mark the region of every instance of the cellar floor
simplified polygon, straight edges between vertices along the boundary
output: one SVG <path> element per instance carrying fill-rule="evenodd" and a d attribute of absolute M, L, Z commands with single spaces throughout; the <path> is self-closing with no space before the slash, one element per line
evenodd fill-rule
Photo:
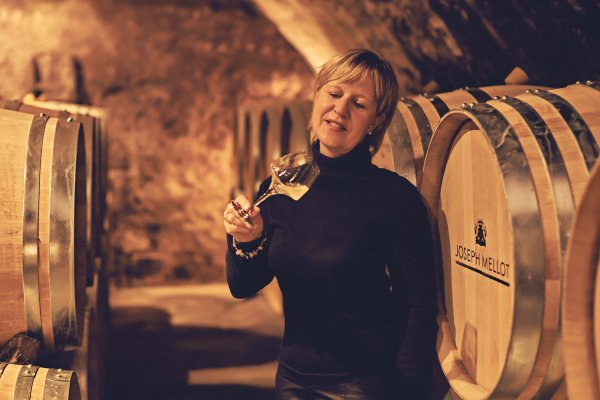
<path fill-rule="evenodd" d="M 203 399 L 212 400 L 265 400 L 274 399 L 274 379 L 277 353 L 283 328 L 283 318 L 275 312 L 263 295 L 247 300 L 237 300 L 232 298 L 225 283 L 205 285 L 132 288 L 111 288 L 110 298 L 112 326 L 106 358 L 106 400 L 158 399 L 163 400 Z"/>

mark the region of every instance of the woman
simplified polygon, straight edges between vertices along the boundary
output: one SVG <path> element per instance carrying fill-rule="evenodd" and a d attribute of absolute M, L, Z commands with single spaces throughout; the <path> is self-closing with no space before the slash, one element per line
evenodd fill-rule
<path fill-rule="evenodd" d="M 255 227 L 249 229 L 231 204 L 224 210 L 225 227 L 228 234 L 227 276 L 232 295 L 238 298 L 252 296 L 276 277 L 282 292 L 285 320 L 285 330 L 280 351 L 276 383 L 277 399 L 351 399 L 426 398 L 435 352 L 435 295 L 431 239 L 426 210 L 416 189 L 405 178 L 371 165 L 371 157 L 378 149 L 393 116 L 397 100 L 397 82 L 391 65 L 368 50 L 356 49 L 340 54 L 326 63 L 317 75 L 313 108 L 310 124 L 313 156 L 321 171 L 312 188 L 297 202 L 285 196 L 273 196 L 260 207 L 252 209 L 250 201 L 241 195 L 235 201 L 249 212 Z M 269 184 L 269 179 L 260 186 L 259 195 Z"/>

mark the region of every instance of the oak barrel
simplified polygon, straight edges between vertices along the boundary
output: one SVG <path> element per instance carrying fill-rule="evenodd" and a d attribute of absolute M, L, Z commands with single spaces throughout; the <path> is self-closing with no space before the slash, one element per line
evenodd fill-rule
<path fill-rule="evenodd" d="M 436 94 L 423 94 L 411 97 L 401 97 L 397 105 L 396 113 L 384 137 L 381 148 L 374 158 L 374 163 L 379 166 L 394 171 L 404 177 L 417 186 L 420 181 L 425 154 L 433 132 L 440 119 L 450 110 L 459 106 L 464 103 L 485 102 L 495 96 L 510 95 L 516 95 L 535 87 L 526 85 L 501 85 L 485 87 L 467 87 L 449 92 Z"/>
<path fill-rule="evenodd" d="M 94 258 L 97 252 L 96 245 L 98 235 L 101 235 L 100 229 L 102 224 L 97 215 L 99 207 L 98 200 L 94 193 L 97 189 L 95 176 L 98 172 L 97 156 L 98 150 L 96 146 L 98 132 L 95 129 L 96 127 L 93 116 L 73 114 L 63 109 L 56 109 L 45 107 L 43 102 L 36 101 L 34 104 L 28 104 L 20 101 L 9 101 L 5 102 L 3 108 L 10 109 L 34 115 L 46 114 L 52 117 L 65 119 L 71 118 L 81 123 L 85 139 L 86 165 L 86 216 L 87 220 L 86 245 L 87 256 L 86 265 L 88 266 L 87 279 L 88 285 L 91 285 L 94 274 Z"/>
<path fill-rule="evenodd" d="M 77 376 L 73 371 L 58 369 L 51 369 L 30 365 L 25 366 L 13 364 L 0 363 L 0 400 L 80 400 L 80 391 Z"/>
<path fill-rule="evenodd" d="M 590 168 L 598 157 L 600 118 L 600 92 L 591 85 L 578 84 L 551 91 L 536 90 L 513 97 L 503 97 L 451 111 L 443 118 L 434 133 L 425 159 L 421 188 L 439 235 L 444 278 L 445 308 L 440 316 L 439 355 L 443 370 L 454 390 L 465 399 L 547 397 L 556 391 L 564 376 L 560 335 L 560 296 L 562 261 L 565 254 L 574 210 L 581 198 L 581 185 L 587 181 Z"/>
<path fill-rule="evenodd" d="M 84 137 L 79 122 L 5 110 L 0 110 L 0 173 L 3 178 L 0 182 L 0 252 L 3 262 L 0 268 L 0 320 L 0 343 L 5 342 L 17 333 L 24 332 L 43 341 L 46 350 L 80 345 L 85 305 L 86 255 L 86 162 Z"/>
<path fill-rule="evenodd" d="M 107 114 L 105 109 L 95 106 L 53 101 L 40 101 L 30 94 L 23 97 L 21 103 L 26 106 L 46 110 L 51 110 L 61 113 L 68 113 L 77 121 L 82 122 L 86 141 L 86 163 L 88 178 L 91 185 L 91 192 L 92 200 L 87 202 L 91 207 L 92 234 L 94 239 L 94 256 L 103 256 L 105 252 L 102 246 L 103 240 L 101 236 L 105 233 L 102 229 L 106 216 L 107 173 L 108 169 L 108 147 Z M 18 111 L 24 111 L 23 107 Z"/>
<path fill-rule="evenodd" d="M 564 293 L 562 304 L 563 314 L 564 357 L 565 361 L 567 388 L 570 399 L 600 399 L 600 273 L 600 197 L 600 163 L 596 164 L 579 206 L 571 234 L 565 268 L 565 275 L 563 283 Z"/>

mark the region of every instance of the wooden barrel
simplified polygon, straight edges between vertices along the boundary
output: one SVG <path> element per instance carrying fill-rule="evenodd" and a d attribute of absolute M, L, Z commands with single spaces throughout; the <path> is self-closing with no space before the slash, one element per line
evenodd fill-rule
<path fill-rule="evenodd" d="M 468 87 L 450 92 L 432 95 L 424 94 L 412 97 L 402 97 L 398 103 L 395 115 L 387 132 L 379 152 L 374 158 L 374 163 L 378 166 L 392 170 L 404 177 L 417 186 L 420 180 L 425 154 L 434 129 L 444 114 L 464 103 L 485 102 L 495 96 L 509 95 L 513 96 L 535 87 L 524 85 L 506 85 L 475 88 Z"/>
<path fill-rule="evenodd" d="M 600 243 L 600 163 L 596 164 L 579 206 L 571 235 L 565 267 L 565 275 L 563 283 L 564 293 L 562 304 L 563 318 L 564 354 L 568 395 L 572 399 L 600 399 L 600 273 L 600 259 L 599 255 Z"/>
<path fill-rule="evenodd" d="M 103 256 L 104 252 L 102 247 L 103 223 L 106 217 L 106 196 L 107 190 L 108 150 L 107 113 L 103 108 L 95 106 L 53 101 L 40 101 L 30 94 L 23 97 L 21 103 L 29 107 L 55 111 L 62 113 L 68 113 L 77 121 L 82 123 L 86 140 L 86 163 L 88 178 L 91 183 L 91 199 L 88 203 L 92 208 L 88 221 L 92 220 L 92 229 L 91 234 L 94 239 L 94 256 Z M 22 108 L 18 111 L 29 112 Z"/>
<path fill-rule="evenodd" d="M 598 156 L 600 120 L 600 92 L 591 86 L 578 84 L 552 91 L 537 90 L 514 97 L 504 97 L 449 112 L 440 122 L 431 140 L 424 164 L 421 191 L 432 214 L 434 225 L 439 233 L 444 277 L 445 309 L 440 317 L 439 357 L 444 371 L 454 390 L 462 397 L 469 399 L 484 399 L 489 397 L 524 398 L 550 395 L 556 390 L 564 376 L 561 354 L 559 307 L 562 263 L 574 210 L 581 196 L 580 184 L 588 179 L 589 169 Z"/>
<path fill-rule="evenodd" d="M 0 400 L 80 400 L 80 391 L 77 376 L 73 371 L 58 369 L 51 369 L 29 365 L 25 366 L 13 364 L 0 363 Z"/>
<path fill-rule="evenodd" d="M 87 261 L 88 269 L 87 284 L 91 286 L 94 275 L 94 257 L 102 255 L 101 243 L 104 209 L 103 199 L 106 188 L 102 185 L 107 182 L 101 180 L 101 175 L 105 173 L 106 168 L 102 160 L 101 133 L 99 119 L 87 113 L 75 113 L 75 111 L 84 112 L 84 106 L 53 102 L 42 102 L 25 97 L 25 101 L 5 101 L 3 108 L 10 109 L 31 114 L 45 114 L 57 118 L 71 118 L 81 123 L 85 139 L 86 149 L 86 177 L 87 227 L 86 237 Z"/>
<path fill-rule="evenodd" d="M 87 163 L 87 173 L 91 183 L 91 199 L 88 203 L 92 208 L 88 221 L 92 220 L 92 227 L 91 234 L 94 241 L 94 256 L 104 256 L 104 250 L 102 246 L 103 222 L 106 218 L 106 204 L 108 161 L 108 147 L 107 114 L 105 109 L 94 106 L 52 101 L 39 101 L 31 95 L 23 96 L 22 103 L 28 106 L 68 113 L 77 121 L 82 123 L 86 140 L 86 159 L 90 159 Z"/>
<path fill-rule="evenodd" d="M 3 306 L 0 310 L 0 343 L 5 342 L 17 333 L 24 332 L 43 341 L 46 349 L 61 348 L 80 345 L 85 304 L 86 256 L 86 173 L 85 144 L 80 122 L 4 110 L 0 110 L 0 168 L 3 178 L 0 182 L 0 250 L 3 262 L 0 268 L 0 294 Z"/>

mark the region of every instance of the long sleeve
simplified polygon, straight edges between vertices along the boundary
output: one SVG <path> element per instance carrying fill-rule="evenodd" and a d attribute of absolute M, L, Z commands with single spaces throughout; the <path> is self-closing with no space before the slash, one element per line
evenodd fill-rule
<path fill-rule="evenodd" d="M 237 298 L 246 298 L 255 294 L 268 284 L 270 283 L 274 276 L 272 271 L 268 267 L 268 238 L 262 251 L 254 258 L 248 259 L 236 255 L 232 242 L 233 238 L 229 235 L 227 235 L 228 250 L 226 256 L 226 265 L 227 281 L 232 295 Z M 256 249 L 259 245 L 263 238 L 262 237 L 254 241 L 236 245 L 241 249 L 251 251 Z"/>
<path fill-rule="evenodd" d="M 232 295 L 236 298 L 247 298 L 253 296 L 272 281 L 274 275 L 268 265 L 268 253 L 270 241 L 269 233 L 266 233 L 267 239 L 262 250 L 255 257 L 248 259 L 238 256 L 233 246 L 233 237 L 227 234 L 227 240 L 228 250 L 226 254 L 226 272 L 228 285 Z M 261 237 L 253 241 L 245 243 L 237 243 L 238 248 L 246 252 L 256 250 L 264 237 Z M 261 183 L 257 196 L 258 197 L 268 189 L 271 179 L 269 178 Z M 263 219 L 265 222 L 265 232 L 267 232 L 267 219 L 263 211 Z"/>
<path fill-rule="evenodd" d="M 431 383 L 433 367 L 435 362 L 435 344 L 437 331 L 436 316 L 436 298 L 433 251 L 431 232 L 426 209 L 416 189 L 412 188 L 405 192 L 400 204 L 402 211 L 393 218 L 386 244 L 386 260 L 392 283 L 392 290 L 399 317 L 404 328 L 404 335 L 396 361 L 396 375 L 399 393 L 399 398 L 424 399 L 428 397 L 428 391 Z"/>

